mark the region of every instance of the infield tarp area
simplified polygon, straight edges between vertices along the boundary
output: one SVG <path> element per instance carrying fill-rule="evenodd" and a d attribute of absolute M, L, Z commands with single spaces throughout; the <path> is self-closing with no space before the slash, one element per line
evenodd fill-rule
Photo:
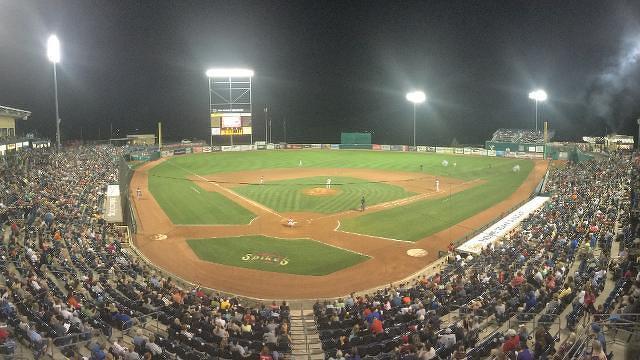
<path fill-rule="evenodd" d="M 120 191 L 120 186 L 116 184 L 108 185 L 106 194 L 103 206 L 103 216 L 106 221 L 110 223 L 123 223 L 123 216 L 121 200 Z"/>
<path fill-rule="evenodd" d="M 470 253 L 479 254 L 481 250 L 501 237 L 505 235 L 536 210 L 545 204 L 550 198 L 542 196 L 537 196 L 520 207 L 491 226 L 457 248 L 458 251 L 465 253 Z"/>

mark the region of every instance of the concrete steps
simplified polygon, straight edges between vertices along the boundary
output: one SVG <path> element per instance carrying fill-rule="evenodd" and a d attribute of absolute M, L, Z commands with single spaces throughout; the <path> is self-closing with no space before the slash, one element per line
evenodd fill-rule
<path fill-rule="evenodd" d="M 324 354 L 318 332 L 315 324 L 313 310 L 305 309 L 303 308 L 298 311 L 291 311 L 291 318 L 290 333 L 292 340 L 292 356 L 297 359 L 318 360 L 324 360 Z"/>

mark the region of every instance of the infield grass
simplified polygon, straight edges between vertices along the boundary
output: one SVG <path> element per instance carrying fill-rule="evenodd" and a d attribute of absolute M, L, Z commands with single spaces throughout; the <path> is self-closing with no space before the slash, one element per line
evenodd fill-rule
<path fill-rule="evenodd" d="M 187 239 L 188 244 L 201 260 L 237 267 L 291 274 L 320 276 L 329 274 L 354 265 L 369 259 L 369 257 L 323 244 L 312 240 L 304 239 L 284 239 L 261 236 L 243 236 L 239 237 L 200 239 Z"/>
<path fill-rule="evenodd" d="M 305 190 L 315 188 L 324 188 L 327 176 L 292 179 L 279 181 L 267 182 L 262 185 L 248 185 L 233 189 L 235 192 L 260 203 L 278 212 L 304 212 L 333 213 L 348 210 L 358 209 L 360 205 L 360 199 L 364 194 L 367 206 L 415 195 L 401 187 L 384 183 L 371 182 L 364 179 L 345 177 L 332 177 L 332 183 L 331 188 L 338 192 L 334 195 L 308 195 L 304 193 Z"/>

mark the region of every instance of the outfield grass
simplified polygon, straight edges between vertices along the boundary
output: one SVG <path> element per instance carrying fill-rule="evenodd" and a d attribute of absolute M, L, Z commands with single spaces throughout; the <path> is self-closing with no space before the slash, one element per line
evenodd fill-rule
<path fill-rule="evenodd" d="M 200 259 L 221 264 L 245 268 L 283 273 L 320 276 L 329 274 L 354 265 L 369 259 L 369 257 L 333 247 L 309 239 L 283 239 L 260 236 L 242 236 L 240 237 L 201 239 L 191 239 L 186 241 Z"/>
<path fill-rule="evenodd" d="M 247 224 L 255 217 L 253 213 L 218 193 L 207 191 L 201 188 L 194 182 L 183 179 L 158 177 L 151 175 L 148 179 L 150 190 L 157 201 L 174 224 L 190 225 L 197 224 Z"/>
<path fill-rule="evenodd" d="M 360 197 L 365 196 L 367 206 L 415 195 L 401 187 L 384 183 L 377 183 L 362 179 L 346 177 L 338 177 L 332 176 L 332 188 L 338 191 L 336 195 L 322 196 L 305 195 L 303 190 L 320 187 L 324 189 L 327 176 L 322 177 L 313 177 L 267 182 L 262 185 L 250 185 L 234 188 L 235 192 L 260 203 L 278 212 L 307 212 L 332 213 L 360 208 Z"/>
<path fill-rule="evenodd" d="M 453 196 L 449 206 L 442 200 L 425 200 L 346 221 L 343 225 L 343 230 L 414 241 L 446 228 L 500 202 L 516 190 L 532 169 L 532 160 L 475 156 L 458 156 L 450 154 L 393 152 L 308 150 L 288 151 L 269 151 L 206 153 L 173 157 L 151 169 L 149 181 L 151 191 L 167 214 L 178 214 L 170 216 L 175 223 L 203 224 L 246 223 L 250 217 L 243 208 L 226 199 L 219 201 L 202 200 L 205 195 L 202 190 L 199 196 L 189 188 L 195 185 L 187 177 L 195 174 L 203 176 L 216 173 L 243 171 L 270 168 L 297 168 L 301 159 L 305 168 L 360 168 L 396 171 L 420 172 L 420 165 L 424 173 L 455 178 L 467 181 L 479 178 L 483 183 Z M 270 192 L 272 187 L 263 186 L 264 194 L 258 194 L 258 190 L 247 190 L 252 198 L 260 197 L 262 202 L 273 203 L 275 209 L 303 209 L 295 200 L 303 202 L 307 199 L 290 195 L 282 197 Z M 360 194 L 355 201 L 350 200 L 344 206 L 351 208 L 358 206 Z M 514 174 L 511 169 L 516 164 L 520 165 L 521 171 Z M 215 210 L 202 210 L 202 206 L 216 206 Z M 446 159 L 450 165 L 446 167 L 441 164 Z M 182 216 L 181 221 L 175 221 L 174 216 Z M 367 204 L 372 205 L 372 199 L 367 198 Z M 185 201 L 185 197 L 191 197 L 192 201 Z M 321 205 L 317 207 L 324 212 Z"/>
<path fill-rule="evenodd" d="M 494 173 L 487 183 L 451 195 L 443 198 L 418 201 L 407 205 L 365 215 L 354 218 L 342 219 L 340 230 L 410 241 L 416 241 L 452 226 L 480 212 L 505 199 L 515 191 L 529 174 L 533 167 L 533 163 L 529 161 L 521 164 L 521 172 L 515 173 L 509 168 L 500 167 L 494 169 Z M 447 188 L 440 189 L 446 192 Z"/>

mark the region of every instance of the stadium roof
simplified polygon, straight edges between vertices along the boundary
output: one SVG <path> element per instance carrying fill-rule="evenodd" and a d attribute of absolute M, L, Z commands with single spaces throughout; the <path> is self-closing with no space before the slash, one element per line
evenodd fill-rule
<path fill-rule="evenodd" d="M 0 116 L 9 117 L 16 119 L 20 119 L 27 120 L 27 118 L 31 115 L 30 111 L 23 110 L 0 105 Z"/>

